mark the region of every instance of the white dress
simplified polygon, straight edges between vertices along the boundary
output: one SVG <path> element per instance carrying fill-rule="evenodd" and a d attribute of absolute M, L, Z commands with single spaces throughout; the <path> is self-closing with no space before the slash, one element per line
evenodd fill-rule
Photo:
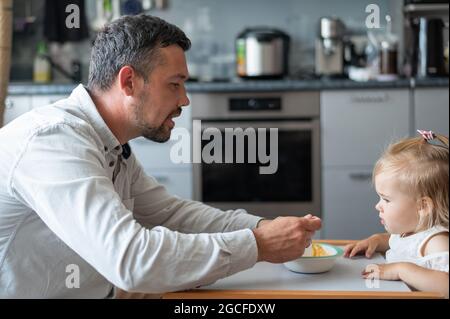
<path fill-rule="evenodd" d="M 448 232 L 448 228 L 440 226 L 434 226 L 434 227 L 407 237 L 402 237 L 396 234 L 390 235 L 389 244 L 390 249 L 386 253 L 386 257 L 387 263 L 402 262 L 409 262 L 414 263 L 422 267 L 446 272 L 449 273 L 449 251 L 439 252 L 423 256 L 422 251 L 423 245 L 433 236 L 439 233 Z"/>

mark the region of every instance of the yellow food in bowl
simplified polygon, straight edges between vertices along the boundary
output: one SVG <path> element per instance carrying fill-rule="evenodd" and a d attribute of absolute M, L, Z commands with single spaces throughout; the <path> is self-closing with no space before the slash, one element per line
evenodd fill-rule
<path fill-rule="evenodd" d="M 323 247 L 319 244 L 312 243 L 312 257 L 320 257 L 327 256 L 329 255 Z"/>
<path fill-rule="evenodd" d="M 285 263 L 284 264 L 288 269 L 294 272 L 306 274 L 321 273 L 326 272 L 332 269 L 336 262 L 343 254 L 343 249 L 339 247 L 323 243 L 314 243 L 306 248 L 305 249 L 304 253 L 301 257 Z"/>

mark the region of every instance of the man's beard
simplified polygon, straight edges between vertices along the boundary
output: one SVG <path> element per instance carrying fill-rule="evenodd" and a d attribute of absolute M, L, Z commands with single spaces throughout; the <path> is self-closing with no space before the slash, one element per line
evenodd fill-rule
<path fill-rule="evenodd" d="M 142 135 L 146 139 L 154 141 L 154 142 L 163 143 L 169 140 L 170 138 L 171 132 L 166 129 L 162 126 L 158 128 L 156 128 L 144 127 L 144 129 Z"/>
<path fill-rule="evenodd" d="M 141 131 L 141 136 L 149 140 L 160 143 L 164 143 L 170 139 L 171 131 L 166 128 L 163 123 L 160 127 L 151 127 L 145 122 L 144 117 L 144 113 L 143 111 L 145 103 L 147 99 L 144 93 L 140 99 L 140 103 L 134 106 L 134 118 L 138 126 Z"/>

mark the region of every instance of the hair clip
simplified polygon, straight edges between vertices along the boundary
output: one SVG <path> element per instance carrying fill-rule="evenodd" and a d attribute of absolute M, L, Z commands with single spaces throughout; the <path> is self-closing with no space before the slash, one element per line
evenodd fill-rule
<path fill-rule="evenodd" d="M 430 141 L 434 139 L 435 138 L 435 134 L 431 131 L 421 130 L 417 130 L 417 131 L 426 141 Z"/>

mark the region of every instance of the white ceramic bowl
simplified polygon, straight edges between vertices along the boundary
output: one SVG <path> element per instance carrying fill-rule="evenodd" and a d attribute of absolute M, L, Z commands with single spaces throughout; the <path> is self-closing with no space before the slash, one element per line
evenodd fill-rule
<path fill-rule="evenodd" d="M 292 261 L 284 263 L 285 267 L 294 272 L 310 274 L 315 273 L 321 273 L 329 271 L 334 266 L 335 262 L 339 257 L 343 255 L 343 250 L 338 247 L 326 244 L 318 244 L 326 251 L 328 255 L 319 257 L 314 257 L 308 254 L 308 251 L 305 251 L 305 254 L 301 257 Z"/>

